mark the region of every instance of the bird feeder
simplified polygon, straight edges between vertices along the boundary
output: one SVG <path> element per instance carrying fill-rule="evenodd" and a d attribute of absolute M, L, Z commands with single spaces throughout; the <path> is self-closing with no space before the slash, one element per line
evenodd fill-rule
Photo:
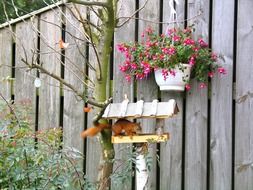
<path fill-rule="evenodd" d="M 136 182 L 137 180 L 136 189 L 141 190 L 145 189 L 148 181 L 148 177 L 147 166 L 145 160 L 145 155 L 144 153 L 147 148 L 147 142 L 155 143 L 164 142 L 169 139 L 169 133 L 164 133 L 163 127 L 164 127 L 163 122 L 165 118 L 170 118 L 177 114 L 179 110 L 175 100 L 173 98 L 167 102 L 159 102 L 156 99 L 151 102 L 145 102 L 142 100 L 140 100 L 135 103 L 130 103 L 126 96 L 125 99 L 122 103 L 112 103 L 107 106 L 102 117 L 106 119 L 128 119 L 151 118 L 156 118 L 157 120 L 156 130 L 156 134 L 140 134 L 132 136 L 112 136 L 112 143 L 138 143 L 137 148 L 138 146 L 138 154 L 136 162 L 137 171 L 136 174 Z"/>
<path fill-rule="evenodd" d="M 150 118 L 154 118 L 158 119 L 156 130 L 156 134 L 140 134 L 132 136 L 112 136 L 112 143 L 135 143 L 154 142 L 152 143 L 161 142 L 166 142 L 169 138 L 169 133 L 164 133 L 163 128 L 162 121 L 166 118 L 174 117 L 179 111 L 175 100 L 171 99 L 167 102 L 159 102 L 156 99 L 151 102 L 145 102 L 142 100 L 140 100 L 135 103 L 130 103 L 127 98 L 121 103 L 112 103 L 108 105 L 103 114 L 102 118 L 109 119 L 131 119 Z"/>

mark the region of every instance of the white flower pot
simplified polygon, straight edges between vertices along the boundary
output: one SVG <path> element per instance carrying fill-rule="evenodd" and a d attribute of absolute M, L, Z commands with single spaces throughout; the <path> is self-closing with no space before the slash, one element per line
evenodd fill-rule
<path fill-rule="evenodd" d="M 175 76 L 174 76 L 170 74 L 169 75 L 166 80 L 164 80 L 164 76 L 162 74 L 162 69 L 157 69 L 155 72 L 155 78 L 156 82 L 159 86 L 161 91 L 180 91 L 184 91 L 185 89 L 186 82 L 183 81 L 183 77 L 185 80 L 189 80 L 190 76 L 191 69 L 191 65 L 187 64 L 183 64 L 186 68 L 183 72 L 177 68 L 174 69 L 175 73 Z"/>

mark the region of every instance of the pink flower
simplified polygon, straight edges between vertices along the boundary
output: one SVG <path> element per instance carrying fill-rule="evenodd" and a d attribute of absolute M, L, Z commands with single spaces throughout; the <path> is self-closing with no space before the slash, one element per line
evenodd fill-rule
<path fill-rule="evenodd" d="M 198 43 L 199 43 L 201 47 L 208 47 L 208 45 L 201 37 L 198 41 Z"/>
<path fill-rule="evenodd" d="M 128 67 L 129 66 L 131 65 L 131 62 L 128 60 L 127 59 L 124 63 L 124 65 Z"/>
<path fill-rule="evenodd" d="M 136 51 L 136 47 L 132 47 L 131 50 L 132 51 Z"/>
<path fill-rule="evenodd" d="M 169 71 L 171 75 L 175 77 L 176 73 L 174 70 L 171 70 Z"/>
<path fill-rule="evenodd" d="M 152 43 L 149 41 L 147 41 L 146 44 L 147 47 L 152 47 Z"/>
<path fill-rule="evenodd" d="M 168 75 L 169 75 L 168 70 L 166 69 L 162 69 L 162 74 L 164 78 L 164 80 L 166 80 Z"/>
<path fill-rule="evenodd" d="M 200 48 L 196 47 L 191 48 L 196 52 L 200 51 L 199 50 L 199 49 Z"/>
<path fill-rule="evenodd" d="M 147 75 L 151 72 L 151 68 L 149 67 L 144 68 L 144 71 L 143 71 L 145 75 Z"/>
<path fill-rule="evenodd" d="M 125 78 L 127 82 L 130 82 L 131 80 L 131 76 L 129 75 L 125 75 Z"/>
<path fill-rule="evenodd" d="M 146 67 L 148 64 L 149 66 L 148 62 L 142 61 L 141 63 L 141 67 Z"/>
<path fill-rule="evenodd" d="M 176 53 L 176 49 L 173 47 L 169 47 L 171 48 L 162 48 L 162 52 L 169 55 L 172 55 Z"/>
<path fill-rule="evenodd" d="M 168 48 L 162 48 L 162 52 L 166 54 L 168 54 L 169 50 Z"/>
<path fill-rule="evenodd" d="M 188 63 L 192 66 L 195 64 L 195 57 L 192 56 L 189 61 Z"/>
<path fill-rule="evenodd" d="M 176 53 L 176 49 L 173 47 L 172 47 L 168 49 L 168 54 L 171 55 L 175 54 Z"/>
<path fill-rule="evenodd" d="M 193 39 L 189 38 L 188 38 L 184 40 L 183 44 L 186 45 L 194 45 L 195 43 Z"/>
<path fill-rule="evenodd" d="M 191 88 L 190 84 L 186 84 L 185 87 L 188 92 Z"/>
<path fill-rule="evenodd" d="M 144 31 L 149 34 L 152 33 L 153 33 L 153 31 L 151 27 L 149 27 Z"/>
<path fill-rule="evenodd" d="M 143 32 L 142 31 L 141 37 L 144 38 L 145 37 L 145 33 Z"/>
<path fill-rule="evenodd" d="M 130 67 L 135 70 L 135 69 L 139 68 L 138 67 L 136 63 L 132 63 L 131 62 Z"/>
<path fill-rule="evenodd" d="M 210 78 L 213 78 L 214 74 L 213 72 L 209 72 L 208 75 Z"/>
<path fill-rule="evenodd" d="M 183 30 L 183 33 L 191 33 L 191 29 L 189 28 L 187 28 Z"/>
<path fill-rule="evenodd" d="M 145 51 L 144 54 L 148 59 L 150 57 L 150 53 L 147 51 Z"/>
<path fill-rule="evenodd" d="M 128 70 L 128 66 L 120 66 L 120 71 L 125 72 Z"/>
<path fill-rule="evenodd" d="M 226 74 L 226 70 L 222 67 L 220 67 L 216 70 L 218 70 L 218 72 L 222 74 Z"/>
<path fill-rule="evenodd" d="M 211 59 L 216 62 L 218 57 L 217 54 L 213 53 L 211 53 Z"/>
<path fill-rule="evenodd" d="M 173 41 L 175 42 L 179 42 L 180 40 L 180 36 L 178 36 L 174 35 L 172 38 Z"/>
<path fill-rule="evenodd" d="M 162 61 L 164 59 L 165 55 L 163 54 L 162 53 L 159 57 L 160 60 Z"/>
<path fill-rule="evenodd" d="M 206 87 L 206 84 L 202 82 L 203 83 L 200 83 L 199 87 L 202 89 Z"/>
<path fill-rule="evenodd" d="M 159 69 L 158 66 L 155 66 L 154 69 L 154 71 L 157 71 Z"/>
<path fill-rule="evenodd" d="M 153 57 L 152 55 L 152 59 L 155 61 L 159 59 L 158 58 L 155 54 Z"/>
<path fill-rule="evenodd" d="M 172 29 L 168 29 L 167 33 L 168 35 L 169 36 L 177 31 L 176 30 L 175 28 Z"/>
<path fill-rule="evenodd" d="M 145 61 L 141 62 L 141 65 L 143 69 L 143 73 L 146 75 L 147 75 L 151 72 L 151 68 L 149 63 L 147 62 L 143 62 Z"/>
<path fill-rule="evenodd" d="M 145 77 L 144 73 L 137 73 L 136 75 L 136 79 L 143 79 Z"/>
<path fill-rule="evenodd" d="M 122 53 L 123 52 L 127 51 L 127 46 L 126 48 L 124 44 L 117 44 L 116 48 L 117 48 L 118 51 Z"/>
<path fill-rule="evenodd" d="M 131 58 L 131 54 L 127 51 L 125 51 L 124 54 L 126 59 L 130 59 Z"/>

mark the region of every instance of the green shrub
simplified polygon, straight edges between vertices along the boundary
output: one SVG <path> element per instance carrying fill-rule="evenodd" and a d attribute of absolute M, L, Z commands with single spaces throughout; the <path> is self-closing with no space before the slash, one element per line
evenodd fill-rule
<path fill-rule="evenodd" d="M 10 111 L 9 107 L 2 102 L 0 102 L 0 179 L 0 189 L 84 189 L 86 185 L 91 186 L 90 184 L 86 184 L 81 165 L 83 158 L 82 154 L 73 148 L 62 149 L 62 132 L 61 128 L 56 128 L 35 132 L 29 127 L 32 126 L 29 112 L 30 110 L 27 101 L 18 106 L 12 106 L 14 111 Z"/>
<path fill-rule="evenodd" d="M 33 190 L 38 190 L 42 189 L 51 190 L 57 189 L 72 190 L 77 189 L 94 190 L 98 189 L 98 183 L 92 183 L 87 181 L 84 174 L 82 166 L 83 160 L 83 155 L 77 149 L 63 147 L 62 140 L 62 128 L 54 128 L 36 132 L 30 127 L 35 125 L 31 122 L 34 115 L 31 111 L 30 101 L 23 101 L 16 104 L 7 103 L 0 100 L 0 190 L 14 190 L 18 189 Z M 114 186 L 119 186 L 131 179 L 134 175 L 136 160 L 138 153 L 136 148 L 131 151 L 132 147 L 131 145 L 122 150 L 126 156 L 123 160 L 113 160 L 120 168 L 115 169 L 110 178 Z M 150 170 L 152 163 L 151 157 L 147 154 L 145 158 L 146 160 L 148 169 Z"/>

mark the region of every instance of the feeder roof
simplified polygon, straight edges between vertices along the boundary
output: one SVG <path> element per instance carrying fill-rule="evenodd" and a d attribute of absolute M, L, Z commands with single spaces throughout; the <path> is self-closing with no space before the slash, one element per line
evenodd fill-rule
<path fill-rule="evenodd" d="M 142 100 L 140 100 L 135 103 L 129 103 L 129 102 L 128 98 L 121 103 L 112 103 L 107 106 L 102 117 L 108 119 L 130 118 L 168 118 L 173 116 L 179 112 L 179 110 L 175 100 L 171 99 L 167 102 L 159 102 L 156 99 L 151 102 L 145 102 Z"/>

